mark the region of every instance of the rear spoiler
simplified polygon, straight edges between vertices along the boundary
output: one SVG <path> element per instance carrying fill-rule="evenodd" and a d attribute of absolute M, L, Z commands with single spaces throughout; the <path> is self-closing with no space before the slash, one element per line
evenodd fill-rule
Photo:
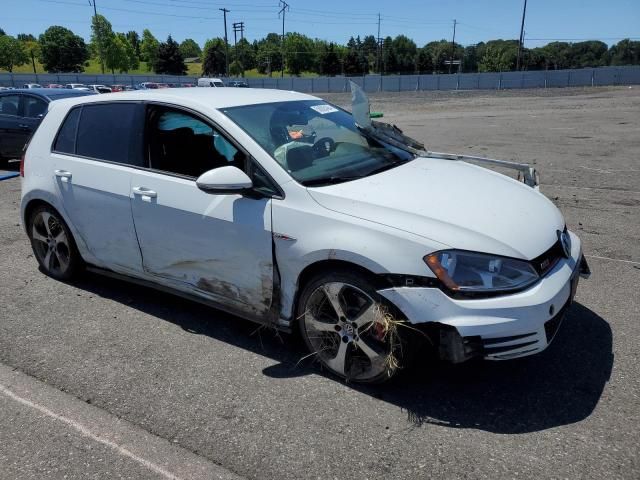
<path fill-rule="evenodd" d="M 370 120 L 370 107 L 368 98 L 362 89 L 355 82 L 350 82 L 352 93 L 352 112 L 357 126 L 378 140 L 405 151 L 427 158 L 436 158 L 457 161 L 475 162 L 519 171 L 517 179 L 535 190 L 539 190 L 539 175 L 536 169 L 528 164 L 483 157 L 430 151 L 425 148 L 424 144 L 406 136 L 396 125 Z"/>

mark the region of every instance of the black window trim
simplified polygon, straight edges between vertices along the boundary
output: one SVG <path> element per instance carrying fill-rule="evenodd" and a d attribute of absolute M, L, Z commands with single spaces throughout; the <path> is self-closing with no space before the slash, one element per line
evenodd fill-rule
<path fill-rule="evenodd" d="M 145 148 L 144 157 L 145 170 L 155 173 L 188 180 L 196 183 L 197 177 L 190 176 L 162 170 L 151 168 L 149 162 L 148 153 L 146 150 L 148 130 L 147 117 L 146 109 L 150 106 L 157 106 L 169 108 L 187 113 L 197 118 L 205 123 L 220 134 L 239 151 L 244 154 L 246 161 L 244 172 L 249 175 L 249 162 L 254 168 L 258 168 L 267 178 L 271 184 L 274 191 L 279 193 L 268 196 L 277 199 L 285 199 L 285 194 L 281 187 L 250 153 L 231 135 L 223 128 L 218 125 L 214 120 L 198 111 L 185 106 L 160 101 L 150 100 L 145 100 L 145 113 L 144 117 L 145 121 L 143 137 L 143 143 Z"/>

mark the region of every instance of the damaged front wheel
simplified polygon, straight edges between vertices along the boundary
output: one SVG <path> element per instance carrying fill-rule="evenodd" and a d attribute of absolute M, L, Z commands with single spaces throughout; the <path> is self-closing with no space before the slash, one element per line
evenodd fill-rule
<path fill-rule="evenodd" d="M 349 272 L 321 274 L 315 277 L 303 288 L 298 305 L 298 317 L 301 334 L 307 346 L 320 363 L 337 375 L 351 381 L 371 383 L 378 383 L 389 379 L 397 372 L 406 356 L 406 346 L 399 331 L 406 323 L 392 314 L 372 285 L 364 279 Z"/>

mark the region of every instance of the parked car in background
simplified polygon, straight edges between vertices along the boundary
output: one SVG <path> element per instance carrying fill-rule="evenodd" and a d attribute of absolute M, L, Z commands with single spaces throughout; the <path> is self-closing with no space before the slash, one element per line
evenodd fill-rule
<path fill-rule="evenodd" d="M 22 88 L 26 89 L 43 88 L 40 84 L 34 83 L 26 83 L 28 84 L 24 84 Z"/>
<path fill-rule="evenodd" d="M 170 88 L 170 86 L 168 84 L 164 83 L 158 83 L 157 86 L 158 89 L 163 89 Z"/>
<path fill-rule="evenodd" d="M 244 88 L 249 88 L 249 84 L 245 81 L 239 81 L 235 80 L 237 81 L 232 81 L 227 83 L 228 88 L 229 87 Z"/>
<path fill-rule="evenodd" d="M 186 83 L 182 84 L 182 87 L 187 88 L 192 88 L 196 86 L 195 84 L 189 83 Z"/>
<path fill-rule="evenodd" d="M 60 84 L 52 84 L 54 83 L 47 85 L 46 88 L 64 88 L 64 85 Z"/>
<path fill-rule="evenodd" d="M 67 89 L 71 89 L 84 91 L 88 91 L 90 90 L 85 84 L 75 83 L 68 83 L 70 84 L 66 84 L 65 87 Z"/>
<path fill-rule="evenodd" d="M 11 159 L 20 158 L 24 147 L 46 113 L 49 103 L 55 100 L 76 96 L 92 95 L 92 93 L 77 90 L 44 88 L 34 89 L 17 89 L 0 92 L 0 163 L 5 163 Z"/>
<path fill-rule="evenodd" d="M 147 89 L 157 89 L 159 88 L 158 83 L 154 82 L 143 82 L 138 85 L 138 89 L 146 90 Z"/>
<path fill-rule="evenodd" d="M 94 92 L 97 93 L 103 94 L 104 93 L 109 93 L 113 92 L 111 88 L 104 85 L 92 84 L 94 85 L 89 85 L 87 86 L 89 90 Z"/>
<path fill-rule="evenodd" d="M 422 144 L 405 136 L 393 125 L 371 121 L 367 96 L 354 84 L 352 114 L 321 99 L 303 93 L 260 89 L 180 89 L 56 101 L 23 156 L 21 218 L 40 269 L 55 279 L 68 280 L 85 266 L 90 270 L 178 294 L 284 331 L 298 330 L 314 358 L 332 373 L 355 382 L 386 381 L 410 360 L 412 348 L 432 349 L 435 356 L 457 363 L 473 358 L 505 360 L 541 353 L 551 343 L 576 292 L 580 275 L 589 276 L 579 237 L 568 230 L 560 210 L 540 192 L 536 171 L 531 165 L 428 151 Z M 502 165 L 520 172 L 522 182 L 463 160 Z"/>
<path fill-rule="evenodd" d="M 224 83 L 223 82 L 220 78 L 214 78 L 202 77 L 204 78 L 199 78 L 197 84 L 198 87 L 225 87 Z"/>

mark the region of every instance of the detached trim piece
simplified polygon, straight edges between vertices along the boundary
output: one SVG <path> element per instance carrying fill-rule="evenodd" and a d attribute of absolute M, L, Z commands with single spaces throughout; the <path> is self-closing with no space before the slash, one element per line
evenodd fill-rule
<path fill-rule="evenodd" d="M 427 151 L 422 155 L 428 158 L 436 158 L 463 161 L 471 161 L 493 165 L 520 171 L 519 172 L 519 180 L 521 173 L 523 183 L 539 191 L 539 175 L 536 169 L 530 165 L 521 163 L 483 157 L 448 153 Z"/>

